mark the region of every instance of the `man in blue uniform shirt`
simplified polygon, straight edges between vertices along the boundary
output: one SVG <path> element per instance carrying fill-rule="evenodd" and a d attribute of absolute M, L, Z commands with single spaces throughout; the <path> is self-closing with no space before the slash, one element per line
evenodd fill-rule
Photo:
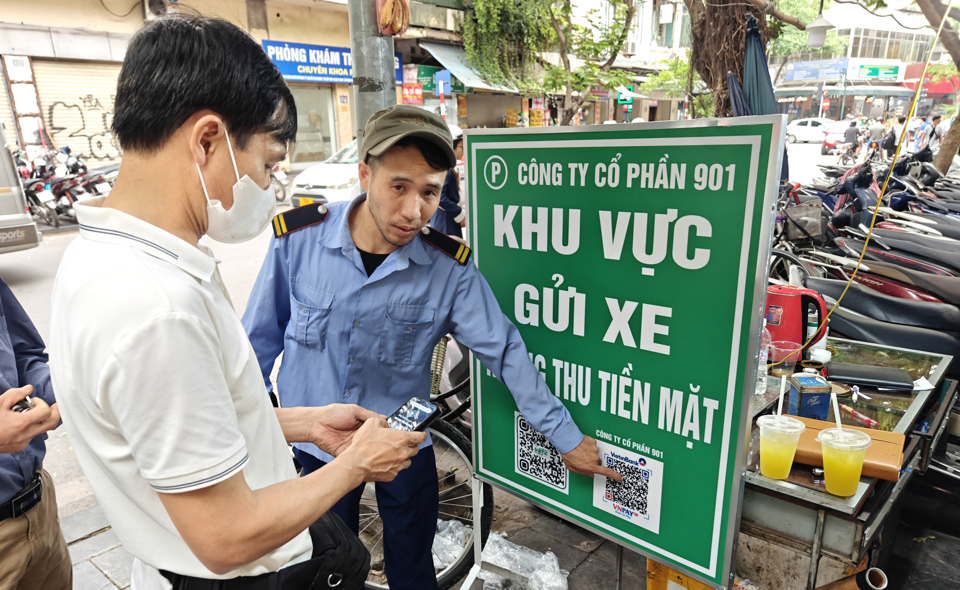
<path fill-rule="evenodd" d="M 54 398 L 45 346 L 32 322 L 7 285 L 0 279 L 0 390 L 5 392 L 0 397 L 0 564 L 0 588 L 16 588 L 20 590 L 67 590 L 72 587 L 71 559 L 58 521 L 57 504 L 52 481 L 48 473 L 42 469 L 45 447 L 46 432 L 57 427 L 60 417 Z M 14 405 L 29 397 L 33 407 L 24 411 Z"/>
<path fill-rule="evenodd" d="M 459 238 L 463 237 L 461 229 L 465 224 L 466 212 L 460 207 L 459 175 L 456 169 L 452 168 L 447 172 L 440 197 L 439 205 L 435 213 L 430 219 L 429 226 L 451 236 Z M 459 126 L 448 124 L 452 137 L 455 157 L 458 162 L 463 157 L 463 132 Z"/>
<path fill-rule="evenodd" d="M 518 330 L 503 314 L 489 286 L 469 258 L 469 249 L 425 225 L 437 209 L 445 173 L 456 164 L 450 132 L 441 117 L 418 108 L 399 105 L 376 112 L 366 124 L 360 150 L 359 177 L 365 192 L 352 202 L 300 207 L 275 218 L 275 239 L 268 253 L 242 318 L 268 387 L 275 359 L 284 353 L 277 385 L 282 406 L 320 406 L 332 403 L 354 403 L 379 413 L 391 414 L 412 397 L 429 394 L 431 352 L 441 337 L 448 333 L 470 349 L 509 387 L 523 415 L 556 446 L 569 470 L 591 477 L 595 473 L 620 479 L 616 473 L 601 466 L 595 440 L 582 434 L 561 401 L 553 395 L 531 362 Z M 384 524 L 385 572 L 392 590 L 438 588 L 431 553 L 438 511 L 438 486 L 433 449 L 427 445 L 390 484 L 377 484 L 378 507 Z M 306 473 L 315 470 L 333 458 L 309 444 L 295 444 L 295 452 Z M 343 498 L 334 509 L 348 525 L 357 530 L 361 486 Z"/>

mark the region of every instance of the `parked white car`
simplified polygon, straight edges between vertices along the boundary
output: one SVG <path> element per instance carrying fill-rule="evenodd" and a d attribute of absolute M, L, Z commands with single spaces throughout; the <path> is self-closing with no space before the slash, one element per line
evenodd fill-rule
<path fill-rule="evenodd" d="M 823 141 L 827 128 L 833 121 L 826 118 L 807 118 L 803 119 L 796 119 L 788 124 L 786 140 L 788 143 L 803 142 L 814 142 L 819 143 Z"/>
<path fill-rule="evenodd" d="M 363 192 L 358 177 L 358 142 L 354 140 L 325 161 L 307 168 L 296 177 L 293 183 L 291 199 L 291 206 L 296 207 L 313 203 L 328 203 L 351 200 Z"/>

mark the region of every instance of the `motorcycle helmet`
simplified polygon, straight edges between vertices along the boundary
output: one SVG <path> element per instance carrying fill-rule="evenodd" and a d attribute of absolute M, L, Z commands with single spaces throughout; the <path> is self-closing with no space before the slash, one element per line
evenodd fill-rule
<path fill-rule="evenodd" d="M 452 124 L 447 124 L 452 136 L 453 141 L 462 138 L 463 134 L 462 130 L 459 126 Z"/>

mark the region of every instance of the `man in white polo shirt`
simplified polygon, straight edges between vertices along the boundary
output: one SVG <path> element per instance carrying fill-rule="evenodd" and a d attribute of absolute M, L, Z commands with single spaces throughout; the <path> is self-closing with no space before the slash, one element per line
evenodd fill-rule
<path fill-rule="evenodd" d="M 275 409 L 271 406 L 255 355 L 219 277 L 216 258 L 197 242 L 205 234 L 221 242 L 240 242 L 256 236 L 270 221 L 275 205 L 269 173 L 296 134 L 296 107 L 288 87 L 257 43 L 237 27 L 220 20 L 180 16 L 153 21 L 131 38 L 119 79 L 112 127 L 125 153 L 116 185 L 109 197 L 76 205 L 81 234 L 65 252 L 54 286 L 50 345 L 53 383 L 74 450 L 115 531 L 134 558 L 133 590 L 214 588 L 308 588 L 293 582 L 305 571 L 342 588 L 362 587 L 367 572 L 321 561 L 314 524 L 348 491 L 365 481 L 391 481 L 407 465 L 426 435 L 388 430 L 384 417 L 356 406 Z M 297 479 L 287 442 L 312 442 L 338 458 L 313 475 Z"/>

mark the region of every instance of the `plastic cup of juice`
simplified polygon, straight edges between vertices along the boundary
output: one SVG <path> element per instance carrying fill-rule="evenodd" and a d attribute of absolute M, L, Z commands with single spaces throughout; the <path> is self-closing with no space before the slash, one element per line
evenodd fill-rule
<path fill-rule="evenodd" d="M 757 422 L 760 428 L 760 471 L 763 476 L 773 479 L 786 479 L 789 475 L 800 436 L 805 429 L 805 425 L 799 420 L 787 416 L 765 415 L 757 418 Z"/>
<path fill-rule="evenodd" d="M 856 493 L 862 470 L 866 450 L 872 442 L 871 436 L 858 430 L 833 428 L 822 430 L 816 438 L 821 443 L 826 489 L 828 493 L 843 497 L 851 496 Z"/>

